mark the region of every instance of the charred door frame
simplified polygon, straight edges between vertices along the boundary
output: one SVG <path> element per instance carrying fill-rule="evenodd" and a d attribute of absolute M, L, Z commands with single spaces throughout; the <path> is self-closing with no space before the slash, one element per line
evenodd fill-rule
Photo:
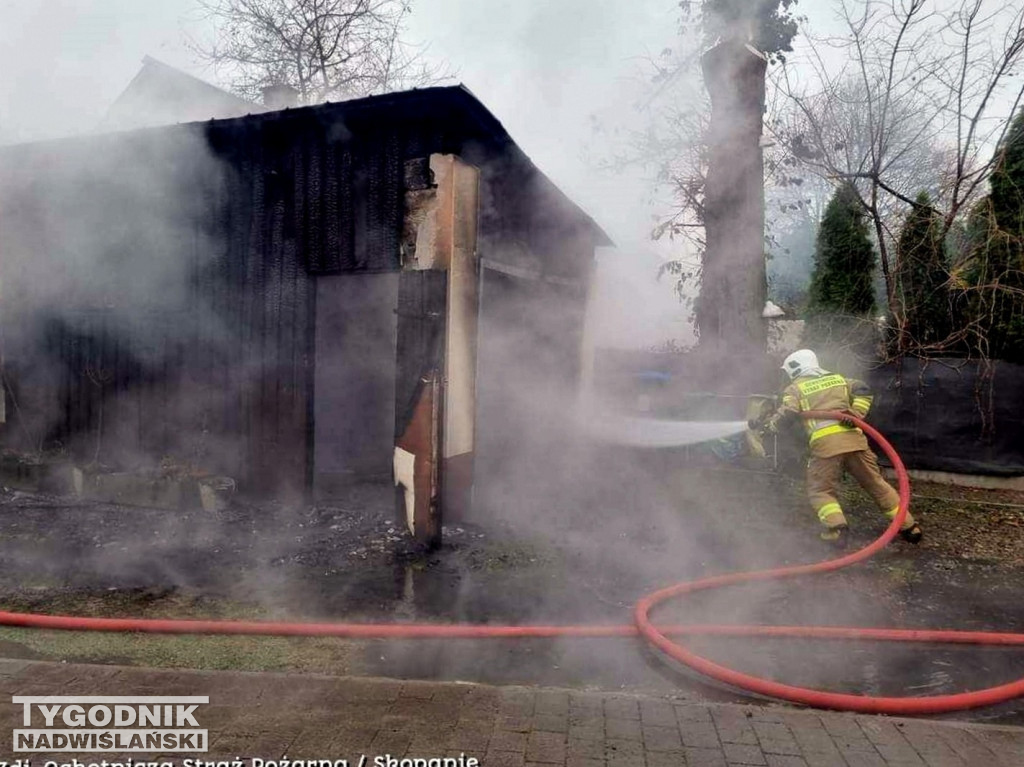
<path fill-rule="evenodd" d="M 479 171 L 452 155 L 431 155 L 422 183 L 406 186 L 406 239 L 399 290 L 398 357 L 394 467 L 398 513 L 417 540 L 432 546 L 440 544 L 443 517 L 449 512 L 458 517 L 465 515 L 471 503 L 476 420 L 476 374 L 479 307 L 479 263 L 476 251 L 479 197 Z"/>

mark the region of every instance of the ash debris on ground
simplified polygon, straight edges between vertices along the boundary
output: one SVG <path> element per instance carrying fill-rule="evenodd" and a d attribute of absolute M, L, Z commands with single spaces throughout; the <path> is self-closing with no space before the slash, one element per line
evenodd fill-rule
<path fill-rule="evenodd" d="M 658 515 L 603 488 L 601 503 L 563 507 L 552 497 L 543 526 L 525 524 L 523 516 L 447 524 L 443 548 L 429 551 L 416 546 L 393 516 L 393 487 L 364 486 L 329 504 L 235 503 L 222 512 L 169 512 L 13 492 L 0 494 L 0 602 L 7 610 L 110 616 L 516 624 L 628 623 L 634 599 L 653 589 L 691 577 L 822 559 L 835 554 L 816 539 L 816 518 L 803 507 L 799 484 L 778 476 L 708 471 L 673 475 L 678 505 Z M 1014 596 L 1024 564 L 1009 552 L 1024 550 L 1024 497 L 918 485 L 915 509 L 929 533 L 920 547 L 896 542 L 866 564 L 824 577 L 725 589 L 672 603 L 655 617 L 666 622 L 861 625 L 1020 631 L 1024 626 L 1024 608 Z M 345 651 L 347 662 L 326 672 L 650 690 L 724 700 L 738 695 L 704 684 L 652 655 L 634 640 L 467 641 L 329 641 Z M 957 648 L 714 638 L 687 641 L 717 661 L 792 683 L 877 694 L 943 694 L 1007 681 L 1024 673 L 1024 659 L 1016 648 Z M 854 490 L 843 497 L 853 526 L 853 545 L 864 545 L 880 533 L 886 521 Z M 1004 723 L 1024 720 L 1024 708 L 1012 704 L 964 715 Z M 91 661 L 116 662 L 120 657 L 92 649 Z M 12 648 L 7 653 L 35 657 L 33 647 Z M 297 667 L 324 672 L 323 664 Z"/>
<path fill-rule="evenodd" d="M 419 578 L 416 613 L 420 618 L 483 621 L 528 620 L 534 610 L 531 601 L 503 591 L 511 582 L 536 593 L 558 591 L 543 582 L 572 558 L 542 537 L 517 534 L 508 523 L 492 522 L 485 526 L 457 522 L 444 526 L 444 547 L 432 551 L 415 542 L 393 515 L 393 487 L 357 485 L 342 501 L 297 506 L 280 502 L 234 503 L 219 513 L 199 509 L 176 512 L 85 501 L 9 490 L 0 495 L 0 592 L 7 603 L 44 611 L 56 600 L 73 610 L 75 593 L 101 614 L 120 614 L 130 593 L 149 604 L 153 593 L 187 595 L 238 602 L 266 616 L 341 620 L 354 614 L 387 619 L 402 600 L 408 571 Z M 559 615 L 574 601 L 576 619 L 588 618 L 592 609 L 567 596 L 563 602 L 553 597 Z M 631 594 L 621 592 L 609 603 L 619 610 Z M 106 594 L 112 608 L 101 607 Z M 546 609 L 550 599 L 535 602 Z"/>
<path fill-rule="evenodd" d="M 307 505 L 235 502 L 222 512 L 153 510 L 7 490 L 0 495 L 0 589 L 6 596 L 76 591 L 178 589 L 249 602 L 273 612 L 343 619 L 356 609 L 389 613 L 389 603 L 402 598 L 402 580 L 409 569 L 422 581 L 449 584 L 418 607 L 423 618 L 465 619 L 467 590 L 481 592 L 470 619 L 489 622 L 520 619 L 616 620 L 642 592 L 686 577 L 825 558 L 834 552 L 816 542 L 813 515 L 804 509 L 797 484 L 777 476 L 722 473 L 717 480 L 703 472 L 699 487 L 682 472 L 676 476 L 678 506 L 658 513 L 606 492 L 602 505 L 562 506 L 553 498 L 543 525 L 526 524 L 522 517 L 481 516 L 480 523 L 447 523 L 442 549 L 430 551 L 415 543 L 394 516 L 393 488 L 375 485 L 357 486 L 343 499 Z M 850 583 L 881 578 L 875 588 L 899 615 L 931 599 L 914 585 L 932 583 L 943 593 L 991 580 L 993 587 L 1013 581 L 1007 576 L 1024 568 L 1024 506 L 1015 506 L 1014 496 L 924 486 L 913 506 L 930 533 L 920 547 L 895 544 L 865 565 L 835 576 Z M 884 529 L 884 521 L 856 491 L 843 498 L 852 515 L 854 545 L 864 545 Z M 744 600 L 735 617 L 748 620 L 765 612 L 764 600 Z M 900 588 L 914 590 L 912 605 L 898 605 Z M 1017 619 L 1012 610 L 999 617 L 998 626 Z M 509 596 L 512 585 L 528 592 Z"/>

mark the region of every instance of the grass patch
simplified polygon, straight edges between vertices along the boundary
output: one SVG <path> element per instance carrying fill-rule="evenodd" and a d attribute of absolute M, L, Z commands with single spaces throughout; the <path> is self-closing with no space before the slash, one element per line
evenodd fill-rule
<path fill-rule="evenodd" d="M 60 631 L 0 627 L 0 644 L 6 645 L 8 657 L 17 653 L 10 650 L 21 647 L 25 657 L 43 660 L 145 666 L 149 667 L 249 671 L 284 671 L 343 675 L 355 673 L 354 660 L 358 658 L 361 643 L 336 638 L 156 635 L 151 634 Z"/>
<path fill-rule="evenodd" d="M 0 650 L 6 656 L 44 660 L 210 670 L 279 671 L 338 674 L 352 674 L 362 646 L 359 642 L 337 638 L 301 637 L 188 635 L 165 635 L 142 633 L 63 631 L 0 627 Z M 85 616 L 150 618 L 266 620 L 274 618 L 264 607 L 169 590 L 161 591 L 124 590 L 93 592 L 56 591 L 42 589 L 3 596 L 4 610 Z"/>

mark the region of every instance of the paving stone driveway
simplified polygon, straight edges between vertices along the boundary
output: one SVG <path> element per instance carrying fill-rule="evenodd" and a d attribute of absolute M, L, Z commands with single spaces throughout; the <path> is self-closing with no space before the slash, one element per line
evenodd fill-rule
<path fill-rule="evenodd" d="M 193 767 L 184 760 L 252 760 L 343 760 L 364 767 L 413 767 L 399 760 L 454 758 L 460 767 L 469 767 L 471 757 L 484 767 L 562 766 L 567 767 L 725 767 L 729 765 L 776 767 L 988 767 L 1024 765 L 1024 728 L 885 718 L 801 710 L 778 706 L 704 704 L 625 694 L 467 684 L 261 673 L 186 671 L 0 660 L 0 728 L 0 752 L 4 759 L 31 757 L 32 767 L 45 767 L 46 761 L 92 763 L 128 759 L 171 762 L 177 767 Z M 200 706 L 195 717 L 209 732 L 209 752 L 193 754 L 13 754 L 11 729 L 22 727 L 24 707 L 10 702 L 12 696 L 209 696 L 209 705 Z M 43 726 L 42 716 L 36 713 L 32 727 Z"/>

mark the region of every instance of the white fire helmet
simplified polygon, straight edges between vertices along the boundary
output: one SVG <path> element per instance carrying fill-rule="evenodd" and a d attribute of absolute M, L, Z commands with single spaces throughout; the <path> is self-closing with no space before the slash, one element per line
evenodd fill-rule
<path fill-rule="evenodd" d="M 819 365 L 817 357 L 815 353 L 808 349 L 802 349 L 794 352 L 787 357 L 780 368 L 789 376 L 790 380 L 815 372 L 819 369 Z"/>

